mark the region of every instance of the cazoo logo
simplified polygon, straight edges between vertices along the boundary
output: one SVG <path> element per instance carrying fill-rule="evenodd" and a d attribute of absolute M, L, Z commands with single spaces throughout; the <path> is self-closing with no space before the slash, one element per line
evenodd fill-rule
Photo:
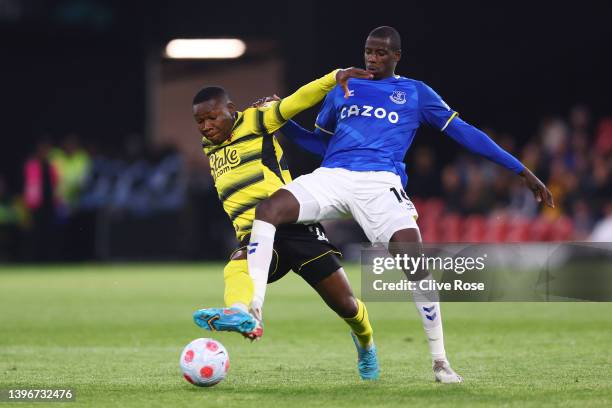
<path fill-rule="evenodd" d="M 240 157 L 237 150 L 230 147 L 224 147 L 224 148 L 214 153 L 209 156 L 211 171 L 212 176 L 216 179 L 223 174 L 229 171 L 234 167 L 240 163 Z"/>
<path fill-rule="evenodd" d="M 349 107 L 343 107 L 340 113 L 340 119 L 350 118 L 352 116 L 374 117 L 378 119 L 382 119 L 387 118 L 389 122 L 394 124 L 399 121 L 399 117 L 398 113 L 394 111 L 388 112 L 383 108 L 381 107 L 376 108 L 372 106 L 364 105 L 360 107 L 357 105 L 352 105 Z"/>

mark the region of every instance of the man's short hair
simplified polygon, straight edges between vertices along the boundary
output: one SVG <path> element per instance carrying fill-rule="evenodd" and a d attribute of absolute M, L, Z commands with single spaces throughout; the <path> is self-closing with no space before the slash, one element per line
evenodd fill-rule
<path fill-rule="evenodd" d="M 369 37 L 381 39 L 389 39 L 389 44 L 390 48 L 394 51 L 401 51 L 401 38 L 398 31 L 394 28 L 389 26 L 382 26 L 374 29 L 369 33 Z"/>
<path fill-rule="evenodd" d="M 209 86 L 203 88 L 194 96 L 193 100 L 192 105 L 196 105 L 213 99 L 224 98 L 230 98 L 227 92 L 224 88 L 216 86 Z"/>

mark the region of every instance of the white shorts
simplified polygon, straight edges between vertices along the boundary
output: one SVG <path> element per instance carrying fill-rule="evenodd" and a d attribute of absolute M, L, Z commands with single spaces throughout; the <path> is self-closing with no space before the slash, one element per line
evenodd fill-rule
<path fill-rule="evenodd" d="M 381 171 L 361 172 L 348 170 L 340 168 L 319 168 L 312 173 L 298 177 L 294 181 L 283 187 L 294 195 L 300 204 L 298 223 L 310 223 L 348 217 L 352 216 L 361 227 L 371 242 L 379 242 L 387 244 L 394 233 L 399 230 L 411 228 L 419 229 L 416 222 L 418 215 L 414 206 L 407 196 L 402 187 L 400 177 L 390 172 Z"/>

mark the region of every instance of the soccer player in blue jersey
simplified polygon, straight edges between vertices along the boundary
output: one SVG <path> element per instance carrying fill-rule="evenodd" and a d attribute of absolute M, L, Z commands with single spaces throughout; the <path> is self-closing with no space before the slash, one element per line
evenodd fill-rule
<path fill-rule="evenodd" d="M 523 178 L 539 202 L 543 201 L 550 206 L 554 205 L 551 193 L 539 179 L 520 162 L 493 142 L 486 134 L 463 121 L 441 98 L 435 91 L 421 81 L 395 75 L 395 68 L 401 57 L 401 41 L 398 32 L 390 27 L 379 27 L 370 33 L 365 44 L 365 68 L 374 75 L 374 80 L 352 79 L 349 84 L 350 92 L 348 98 L 338 86 L 328 93 L 317 118 L 310 148 L 325 153 L 320 168 L 285 185 L 257 207 L 250 240 L 248 255 L 249 272 L 254 281 L 255 291 L 251 307 L 260 314 L 264 299 L 267 274 L 272 254 L 272 246 L 277 226 L 287 223 L 309 223 L 351 215 L 360 224 L 370 241 L 384 243 L 392 253 L 420 254 L 421 236 L 416 222 L 417 212 L 403 190 L 407 177 L 403 160 L 418 128 L 423 124 L 435 127 L 469 149 L 511 170 Z M 462 383 L 462 379 L 451 367 L 447 359 L 444 346 L 440 303 L 428 293 L 414 291 L 413 296 L 429 342 L 435 380 L 444 383 Z M 427 271 L 421 270 L 407 277 L 413 280 L 432 279 Z M 284 133 L 307 132 L 294 124 L 287 124 Z"/>

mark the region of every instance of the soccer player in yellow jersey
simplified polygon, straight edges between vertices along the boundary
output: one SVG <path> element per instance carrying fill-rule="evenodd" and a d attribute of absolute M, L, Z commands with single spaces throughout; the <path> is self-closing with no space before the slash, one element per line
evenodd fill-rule
<path fill-rule="evenodd" d="M 239 244 L 224 269 L 225 290 L 224 295 L 225 308 L 202 309 L 194 313 L 194 322 L 207 330 L 236 331 L 251 339 L 262 337 L 261 310 L 253 306 L 254 283 L 249 273 L 247 263 L 247 250 L 256 252 L 257 248 L 247 248 L 256 205 L 292 180 L 282 149 L 272 134 L 298 113 L 317 104 L 337 84 L 342 86 L 348 94 L 347 82 L 349 78 L 372 78 L 366 70 L 351 68 L 332 72 L 302 87 L 291 95 L 262 108 L 249 108 L 242 112 L 237 111 L 227 92 L 221 87 L 205 87 L 197 93 L 193 101 L 193 113 L 202 137 L 203 149 L 210 161 L 211 172 L 220 201 L 234 226 Z M 268 283 L 276 281 L 292 270 L 299 275 L 316 290 L 330 308 L 347 322 L 358 352 L 358 369 L 362 380 L 378 379 L 379 367 L 366 306 L 353 295 L 350 285 L 339 261 L 339 251 L 329 243 L 320 224 L 279 226 L 274 242 L 273 259 L 269 270 Z"/>

